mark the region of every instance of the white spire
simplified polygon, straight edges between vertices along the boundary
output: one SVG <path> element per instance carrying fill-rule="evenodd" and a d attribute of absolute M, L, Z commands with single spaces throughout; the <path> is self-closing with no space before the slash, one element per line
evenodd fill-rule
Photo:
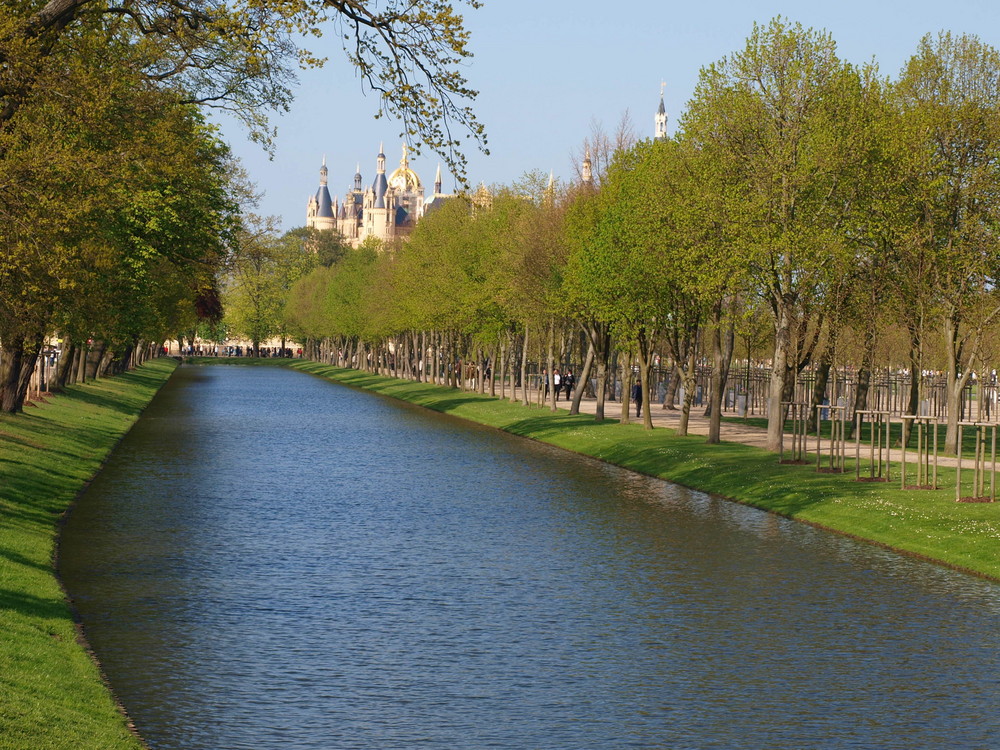
<path fill-rule="evenodd" d="M 667 137 L 667 115 L 664 104 L 664 94 L 665 82 L 661 82 L 661 90 L 659 106 L 654 120 L 655 124 L 655 139 L 662 140 Z"/>
<path fill-rule="evenodd" d="M 434 194 L 440 194 L 442 186 L 441 168 L 440 163 L 437 166 L 435 181 L 434 186 Z"/>
<path fill-rule="evenodd" d="M 589 146 L 585 149 L 585 155 L 581 169 L 581 179 L 586 184 L 590 184 L 592 181 L 592 165 Z"/>

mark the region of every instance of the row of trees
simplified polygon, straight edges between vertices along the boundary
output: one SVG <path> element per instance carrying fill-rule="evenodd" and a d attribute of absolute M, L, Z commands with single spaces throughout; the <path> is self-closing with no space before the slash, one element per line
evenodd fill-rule
<path fill-rule="evenodd" d="M 349 354 L 352 361 L 392 367 L 422 378 L 440 349 L 453 358 L 492 363 L 494 377 L 535 356 L 551 371 L 579 335 L 586 342 L 585 364 L 602 384 L 614 358 L 638 371 L 644 392 L 645 426 L 650 427 L 649 370 L 657 357 L 669 360 L 685 390 L 684 416 L 690 411 L 696 367 L 707 359 L 713 363 L 712 441 L 717 440 L 720 404 L 737 334 L 771 323 L 760 357 L 770 364 L 769 443 L 778 449 L 783 411 L 799 372 L 816 370 L 816 400 L 822 397 L 833 362 L 848 363 L 857 371 L 857 408 L 864 408 L 871 375 L 879 367 L 937 368 L 948 375 L 948 445 L 956 445 L 960 395 L 975 370 L 988 371 L 1000 305 L 996 286 L 1000 260 L 997 238 L 1000 178 L 1000 53 L 971 35 L 926 36 L 897 78 L 887 78 L 872 64 L 857 67 L 839 58 L 831 35 L 778 20 L 753 29 L 744 49 L 704 69 L 675 137 L 666 140 L 633 142 L 625 128 L 616 138 L 593 137 L 586 146 L 594 176 L 563 189 L 547 188 L 538 178 L 452 202 L 421 220 L 408 242 L 385 253 L 364 247 L 304 276 L 293 288 L 286 317 L 319 357 Z M 918 406 L 920 377 L 912 377 L 911 414 Z"/>
<path fill-rule="evenodd" d="M 241 212 L 250 200 L 226 147 L 205 118 L 205 107 L 221 107 L 242 120 L 266 148 L 274 135 L 265 113 L 288 106 L 295 67 L 323 62 L 297 43 L 332 27 L 365 86 L 378 94 L 378 113 L 398 116 L 407 139 L 440 150 L 456 174 L 462 176 L 464 160 L 451 127 L 458 125 L 484 148 L 484 131 L 465 102 L 476 95 L 455 68 L 468 56 L 468 35 L 450 2 L 391 0 L 387 2 L 304 0 L 139 0 L 119 5 L 92 0 L 4 0 L 0 25 L 0 409 L 19 412 L 40 350 L 50 337 L 59 336 L 65 349 L 56 385 L 87 369 L 70 366 L 88 356 L 99 365 L 124 367 L 156 342 L 220 317 L 219 281 L 233 266 L 233 259 L 256 253 L 259 231 Z"/>

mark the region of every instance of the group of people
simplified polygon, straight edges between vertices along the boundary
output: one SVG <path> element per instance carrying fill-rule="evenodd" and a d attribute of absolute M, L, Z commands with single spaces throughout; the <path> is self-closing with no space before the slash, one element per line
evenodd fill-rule
<path fill-rule="evenodd" d="M 182 345 L 180 354 L 188 356 L 197 356 L 254 357 L 254 352 L 252 346 L 229 345 L 221 348 L 217 345 L 213 346 L 191 345 Z M 260 347 L 257 356 L 267 358 L 303 358 L 303 348 L 294 350 L 290 348 L 274 347 Z M 164 346 L 164 354 L 168 351 Z"/>
<path fill-rule="evenodd" d="M 561 390 L 565 390 L 565 396 L 566 400 L 570 400 L 572 396 L 572 392 L 576 382 L 575 377 L 570 369 L 567 369 L 565 374 L 561 374 L 559 368 L 554 368 L 552 373 L 551 386 L 554 391 L 554 397 L 555 401 L 559 401 L 559 395 Z M 542 373 L 544 384 L 544 396 L 547 400 L 550 392 L 550 379 L 547 370 L 543 368 Z"/>

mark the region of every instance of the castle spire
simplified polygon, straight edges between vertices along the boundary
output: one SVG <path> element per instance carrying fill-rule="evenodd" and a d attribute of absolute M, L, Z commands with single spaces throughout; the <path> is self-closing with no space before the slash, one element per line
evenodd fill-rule
<path fill-rule="evenodd" d="M 583 183 L 589 185 L 592 183 L 592 165 L 589 146 L 585 149 L 585 154 L 581 168 L 581 178 Z"/>
<path fill-rule="evenodd" d="M 434 185 L 434 194 L 441 194 L 442 190 L 442 186 L 441 167 L 439 162 L 437 168 L 436 175 Z"/>
<path fill-rule="evenodd" d="M 380 143 L 380 148 L 377 160 L 377 171 L 375 179 L 372 186 L 372 190 L 375 198 L 374 207 L 381 209 L 386 207 L 385 200 L 385 196 L 388 189 L 388 185 L 385 173 L 385 163 L 384 144 Z"/>
<path fill-rule="evenodd" d="M 667 136 L 667 115 L 664 104 L 664 94 L 665 82 L 661 82 L 661 91 L 659 105 L 655 118 L 655 140 L 664 140 Z"/>
<path fill-rule="evenodd" d="M 320 185 L 325 187 L 328 183 L 328 169 L 326 163 L 326 157 L 324 153 L 320 170 Z"/>

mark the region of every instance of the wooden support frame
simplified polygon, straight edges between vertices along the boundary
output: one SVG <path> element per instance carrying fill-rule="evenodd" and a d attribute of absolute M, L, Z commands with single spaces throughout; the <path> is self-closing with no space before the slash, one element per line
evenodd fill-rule
<path fill-rule="evenodd" d="M 816 405 L 816 472 L 824 471 L 822 464 L 823 460 L 822 418 L 823 410 L 828 410 L 830 426 L 831 430 L 827 472 L 832 473 L 840 473 L 845 471 L 846 463 L 846 424 L 848 407 L 842 406 Z"/>
<path fill-rule="evenodd" d="M 906 443 L 901 443 L 901 489 L 937 489 L 938 465 L 938 420 L 934 417 L 910 415 L 901 415 L 902 434 L 906 434 L 907 423 L 916 428 L 917 442 L 916 451 L 916 485 L 906 485 L 908 464 L 907 455 L 907 447 Z"/>
<path fill-rule="evenodd" d="M 890 438 L 890 412 L 877 410 L 858 410 L 856 414 L 855 449 L 856 471 L 856 481 L 890 481 L 891 473 L 891 467 L 889 458 Z M 869 456 L 869 476 L 862 480 L 861 471 L 861 441 L 862 427 L 866 417 L 871 425 L 870 443 L 868 448 Z"/>
<path fill-rule="evenodd" d="M 996 479 L 997 457 L 996 452 L 998 423 L 976 422 L 959 422 L 958 449 L 956 471 L 956 502 L 996 502 Z M 975 428 L 973 468 L 972 495 L 962 496 L 963 440 L 966 426 Z M 986 478 L 987 470 L 990 476 L 989 485 L 989 495 L 986 494 Z M 987 444 L 989 444 L 989 458 L 987 458 Z"/>
<path fill-rule="evenodd" d="M 785 435 L 783 429 L 779 454 L 779 463 L 806 463 L 807 433 L 808 418 L 810 406 L 806 403 L 790 402 L 781 402 L 782 411 L 787 413 L 792 423 L 792 442 L 790 457 L 786 457 L 785 444 Z"/>

